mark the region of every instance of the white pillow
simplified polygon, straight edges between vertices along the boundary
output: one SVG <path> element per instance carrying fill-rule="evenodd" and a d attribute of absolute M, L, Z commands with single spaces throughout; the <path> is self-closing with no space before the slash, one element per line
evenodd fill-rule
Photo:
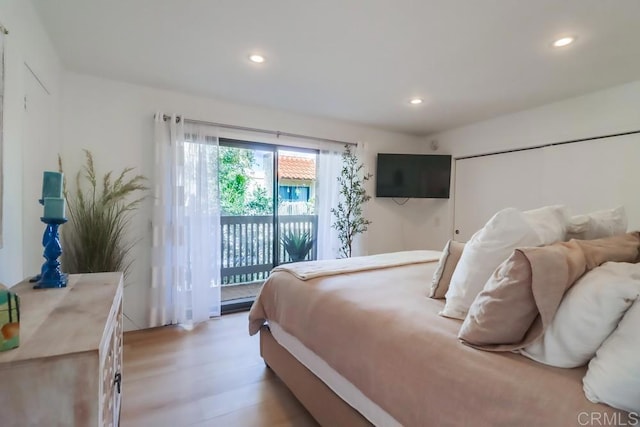
<path fill-rule="evenodd" d="M 566 233 L 566 215 L 564 206 L 551 206 L 522 213 L 514 208 L 508 208 L 500 211 L 493 216 L 482 229 L 475 233 L 466 245 L 459 262 L 453 274 L 446 297 L 446 303 L 440 315 L 453 318 L 464 319 L 471 305 L 497 267 L 510 256 L 514 249 L 521 247 L 539 246 L 556 242 L 563 239 Z"/>
<path fill-rule="evenodd" d="M 567 208 L 562 205 L 553 205 L 523 212 L 527 221 L 534 229 L 538 234 L 543 245 L 547 245 L 564 240 L 567 230 L 569 219 Z"/>
<path fill-rule="evenodd" d="M 507 258 L 516 246 L 536 246 L 540 244 L 540 238 L 526 220 L 523 213 L 514 208 L 507 208 L 495 214 L 484 227 L 475 233 L 467 243 L 460 259 L 454 271 L 446 296 L 446 302 L 445 306 L 440 314 L 447 317 L 464 319 L 471 304 L 497 266 Z"/>
<path fill-rule="evenodd" d="M 594 403 L 604 403 L 616 408 L 637 414 L 640 413 L 640 365 L 639 361 L 640 347 L 640 301 L 636 301 L 624 316 L 616 329 L 602 345 L 589 365 L 586 375 L 583 379 L 583 388 L 587 398 Z"/>
<path fill-rule="evenodd" d="M 541 339 L 519 351 L 524 355 L 539 362 L 556 367 L 571 368 L 584 365 L 592 358 L 605 339 L 613 332 L 626 311 L 640 295 L 640 264 L 608 262 L 589 272 L 576 282 L 564 297 L 551 323 Z"/>
<path fill-rule="evenodd" d="M 602 238 L 625 233 L 628 225 L 625 207 L 621 206 L 613 209 L 599 211 L 583 215 L 574 216 L 569 219 L 569 223 L 567 231 L 567 240 L 574 239 L 588 240 Z"/>

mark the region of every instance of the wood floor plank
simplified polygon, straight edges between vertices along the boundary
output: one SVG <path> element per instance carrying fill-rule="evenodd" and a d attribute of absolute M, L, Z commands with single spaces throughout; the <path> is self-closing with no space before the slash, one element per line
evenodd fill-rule
<path fill-rule="evenodd" d="M 259 354 L 259 337 L 248 337 L 247 313 L 236 313 L 198 325 L 193 331 L 186 331 L 179 327 L 167 327 L 124 333 L 124 348 L 123 398 L 121 425 L 125 427 L 237 426 L 242 427 L 282 426 L 309 427 L 318 425 L 278 378 L 264 364 Z"/>

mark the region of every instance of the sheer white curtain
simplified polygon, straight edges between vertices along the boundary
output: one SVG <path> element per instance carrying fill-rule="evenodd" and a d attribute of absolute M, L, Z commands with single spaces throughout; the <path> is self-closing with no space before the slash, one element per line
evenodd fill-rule
<path fill-rule="evenodd" d="M 174 115 L 165 121 L 162 112 L 155 115 L 155 158 L 153 227 L 152 246 L 152 272 L 150 318 L 150 326 L 157 326 L 176 323 L 188 328 L 199 322 L 220 314 L 219 247 L 219 206 L 217 169 L 218 161 L 218 142 L 214 128 L 185 124 Z"/>
<path fill-rule="evenodd" d="M 338 239 L 337 230 L 331 227 L 333 220 L 333 215 L 330 210 L 337 205 L 339 196 L 338 191 L 338 182 L 337 180 L 342 168 L 341 149 L 337 147 L 334 149 L 326 149 L 320 150 L 318 161 L 318 180 L 317 191 L 318 213 L 318 259 L 334 259 L 339 257 L 339 248 L 340 244 Z"/>
<path fill-rule="evenodd" d="M 220 203 L 218 173 L 218 163 L 219 145 L 216 127 L 186 123 L 185 128 L 186 139 L 185 148 L 184 174 L 186 234 L 190 270 L 187 282 L 191 284 L 190 302 L 192 307 L 192 322 L 199 322 L 220 314 L 220 257 Z"/>

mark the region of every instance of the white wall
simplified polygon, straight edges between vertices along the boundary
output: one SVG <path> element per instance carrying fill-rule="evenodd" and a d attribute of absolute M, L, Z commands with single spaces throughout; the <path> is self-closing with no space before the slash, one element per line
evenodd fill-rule
<path fill-rule="evenodd" d="M 41 181 L 42 169 L 56 166 L 56 159 L 40 155 L 42 151 L 29 146 L 23 137 L 24 128 L 28 125 L 50 135 L 47 142 L 51 148 L 48 152 L 58 151 L 59 137 L 58 120 L 61 67 L 55 50 L 30 1 L 24 0 L 3 0 L 0 4 L 0 21 L 11 33 L 6 36 L 5 51 L 5 85 L 3 143 L 3 154 L 2 158 L 4 179 L 3 192 L 3 229 L 4 239 L 3 246 L 0 250 L 0 282 L 11 285 L 38 271 L 24 271 L 23 266 L 25 259 L 33 260 L 36 264 L 42 264 L 41 232 L 37 242 L 23 242 L 23 225 L 44 230 L 44 225 L 36 221 L 32 224 L 22 224 L 25 213 L 23 207 L 23 198 L 28 196 L 31 200 L 34 210 L 40 211 L 41 207 L 37 204 L 38 193 L 33 196 L 30 183 L 24 186 L 24 177 L 36 177 L 33 182 Z M 47 108 L 48 116 L 43 122 L 27 122 L 24 107 L 24 99 L 31 71 L 36 75 L 41 84 L 48 92 Z"/>
<path fill-rule="evenodd" d="M 423 147 L 415 137 L 368 128 L 334 120 L 315 118 L 268 109 L 230 103 L 174 92 L 112 81 L 68 72 L 64 77 L 62 147 L 66 172 L 77 171 L 83 161 L 81 148 L 87 148 L 93 152 L 97 166 L 102 172 L 127 166 L 137 167 L 136 171 L 150 178 L 153 173 L 153 113 L 157 111 L 182 114 L 187 118 L 309 135 L 339 140 L 366 142 L 366 168 L 373 173 L 375 166 L 375 153 L 380 152 L 419 152 Z M 398 206 L 391 200 L 373 198 L 367 209 L 368 216 L 373 222 L 366 238 L 366 253 L 377 253 L 429 246 L 420 234 L 426 231 L 424 217 L 430 209 L 430 202 L 411 201 L 404 206 Z M 150 278 L 150 247 L 149 224 L 151 204 L 147 202 L 136 216 L 134 223 L 135 237 L 141 239 L 134 249 L 135 264 L 125 290 L 125 312 L 134 323 L 128 322 L 128 329 L 147 326 L 147 303 Z"/>
<path fill-rule="evenodd" d="M 424 138 L 423 142 L 426 146 L 430 142 L 436 140 L 442 148 L 438 151 L 458 157 L 540 145 L 595 136 L 640 130 L 640 81 L 637 81 L 577 97 L 462 127 Z M 439 246 L 443 246 L 447 239 L 452 238 L 453 198 L 431 214 L 442 219 L 439 226 L 432 226 L 427 232 Z"/>

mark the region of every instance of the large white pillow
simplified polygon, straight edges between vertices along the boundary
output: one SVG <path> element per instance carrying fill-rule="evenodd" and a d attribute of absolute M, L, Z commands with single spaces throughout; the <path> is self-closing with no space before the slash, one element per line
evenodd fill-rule
<path fill-rule="evenodd" d="M 574 216 L 570 218 L 567 230 L 567 240 L 574 239 L 588 240 L 602 238 L 625 233 L 627 230 L 628 222 L 624 205 L 616 208 L 612 209 L 598 211 L 583 215 Z"/>
<path fill-rule="evenodd" d="M 496 268 L 509 257 L 515 248 L 537 246 L 553 243 L 563 239 L 566 233 L 566 215 L 564 206 L 551 206 L 523 213 L 514 208 L 508 208 L 500 211 L 493 216 L 482 229 L 475 233 L 467 243 L 460 259 L 453 273 L 446 297 L 446 304 L 440 314 L 446 317 L 464 319 L 470 306 Z"/>
<path fill-rule="evenodd" d="M 589 364 L 587 373 L 583 380 L 583 388 L 587 398 L 591 401 L 597 403 L 604 403 L 616 408 L 637 414 L 640 413 L 640 365 L 639 361 L 640 349 L 640 301 L 636 301 L 626 313 L 616 329 L 602 345 Z"/>
<path fill-rule="evenodd" d="M 640 295 L 640 264 L 608 262 L 589 272 L 576 282 L 564 297 L 551 323 L 541 339 L 519 351 L 524 355 L 539 362 L 557 367 L 570 368 L 581 366 L 589 362 L 603 342 L 615 329 L 627 310 Z"/>
<path fill-rule="evenodd" d="M 569 222 L 569 215 L 566 207 L 562 205 L 553 205 L 523 212 L 527 221 L 534 229 L 538 234 L 543 245 L 553 244 L 553 243 L 564 240 Z"/>

